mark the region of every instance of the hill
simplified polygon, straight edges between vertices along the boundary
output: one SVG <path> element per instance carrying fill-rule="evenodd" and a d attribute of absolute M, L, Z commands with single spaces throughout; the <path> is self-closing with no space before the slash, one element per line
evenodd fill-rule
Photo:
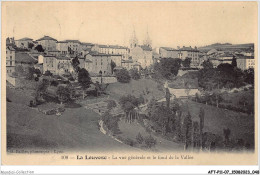
<path fill-rule="evenodd" d="M 201 51 L 202 51 L 206 52 L 212 49 L 223 50 L 223 51 L 226 50 L 250 50 L 254 48 L 254 44 L 253 43 L 241 44 L 237 44 L 223 43 L 225 44 L 218 43 L 214 43 L 216 44 L 213 44 L 206 46 L 201 47 L 197 48 Z"/>

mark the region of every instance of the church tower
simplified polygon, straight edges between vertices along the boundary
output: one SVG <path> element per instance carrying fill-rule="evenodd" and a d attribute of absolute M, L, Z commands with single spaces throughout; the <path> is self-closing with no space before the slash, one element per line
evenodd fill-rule
<path fill-rule="evenodd" d="M 130 48 L 134 48 L 134 47 L 138 46 L 138 40 L 136 36 L 135 29 L 134 30 L 130 40 Z"/>
<path fill-rule="evenodd" d="M 145 39 L 143 42 L 143 45 L 146 46 L 147 46 L 151 48 L 152 46 L 152 41 L 150 37 L 148 32 L 148 28 L 147 27 L 147 31 Z"/>

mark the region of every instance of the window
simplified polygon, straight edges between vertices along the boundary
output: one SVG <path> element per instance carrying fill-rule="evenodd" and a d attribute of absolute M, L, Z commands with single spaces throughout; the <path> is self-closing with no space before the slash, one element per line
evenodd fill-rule
<path fill-rule="evenodd" d="M 12 61 L 10 61 L 10 66 L 12 66 Z"/>
<path fill-rule="evenodd" d="M 10 60 L 12 60 L 12 56 L 10 56 Z"/>

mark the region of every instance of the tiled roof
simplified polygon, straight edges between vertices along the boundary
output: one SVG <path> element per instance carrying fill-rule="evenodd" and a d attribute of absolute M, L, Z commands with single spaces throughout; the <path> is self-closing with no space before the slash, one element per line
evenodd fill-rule
<path fill-rule="evenodd" d="M 108 48 L 121 49 L 129 49 L 127 47 L 116 45 L 98 45 L 99 48 Z"/>
<path fill-rule="evenodd" d="M 91 51 L 86 55 L 90 54 L 88 55 L 97 56 L 122 56 L 119 54 L 110 54 L 102 53 L 95 51 Z"/>
<path fill-rule="evenodd" d="M 57 41 L 57 40 L 49 36 L 45 36 L 35 41 L 48 40 L 52 40 Z"/>
<path fill-rule="evenodd" d="M 15 55 L 15 62 L 20 63 L 34 64 L 38 62 L 37 60 L 36 60 L 31 56 L 27 53 L 21 52 L 16 52 Z"/>
<path fill-rule="evenodd" d="M 26 41 L 28 40 L 32 41 L 33 39 L 26 37 L 18 40 L 16 41 Z"/>
<path fill-rule="evenodd" d="M 168 47 L 160 47 L 163 49 L 167 51 L 178 51 L 176 49 Z"/>
<path fill-rule="evenodd" d="M 187 51 L 200 52 L 196 49 L 191 48 L 193 47 L 184 47 L 184 46 L 178 50 L 183 51 Z"/>
<path fill-rule="evenodd" d="M 65 40 L 65 42 L 68 42 L 77 43 L 81 44 L 82 43 L 78 40 Z"/>

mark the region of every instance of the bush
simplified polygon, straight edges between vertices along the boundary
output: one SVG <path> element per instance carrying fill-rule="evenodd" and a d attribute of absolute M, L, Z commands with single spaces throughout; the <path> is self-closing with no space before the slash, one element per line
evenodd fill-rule
<path fill-rule="evenodd" d="M 44 75 L 47 76 L 52 76 L 53 74 L 48 70 L 49 71 L 45 71 Z"/>
<path fill-rule="evenodd" d="M 134 140 L 133 140 L 129 138 L 128 138 L 124 140 L 124 143 L 130 146 L 134 146 L 135 144 Z"/>
<path fill-rule="evenodd" d="M 244 91 L 248 91 L 248 88 L 244 88 Z"/>
<path fill-rule="evenodd" d="M 144 141 L 147 148 L 150 148 L 156 145 L 156 141 L 157 143 L 156 139 L 154 139 L 151 135 L 149 136 L 144 138 Z"/>
<path fill-rule="evenodd" d="M 101 118 L 104 123 L 104 124 L 108 129 L 109 130 L 114 134 L 119 133 L 120 131 L 118 125 L 119 118 L 114 116 L 113 116 L 107 112 L 103 114 Z"/>
<path fill-rule="evenodd" d="M 238 90 L 234 90 L 234 93 L 238 93 Z"/>
<path fill-rule="evenodd" d="M 129 83 L 131 78 L 128 71 L 126 69 L 122 69 L 120 70 L 119 70 L 115 72 L 117 80 L 122 83 Z"/>
<path fill-rule="evenodd" d="M 132 79 L 136 80 L 140 79 L 140 75 L 137 69 L 135 68 L 134 68 L 129 71 L 129 72 Z"/>
<path fill-rule="evenodd" d="M 138 134 L 136 137 L 137 143 L 142 144 L 144 140 L 142 135 L 139 133 Z"/>

